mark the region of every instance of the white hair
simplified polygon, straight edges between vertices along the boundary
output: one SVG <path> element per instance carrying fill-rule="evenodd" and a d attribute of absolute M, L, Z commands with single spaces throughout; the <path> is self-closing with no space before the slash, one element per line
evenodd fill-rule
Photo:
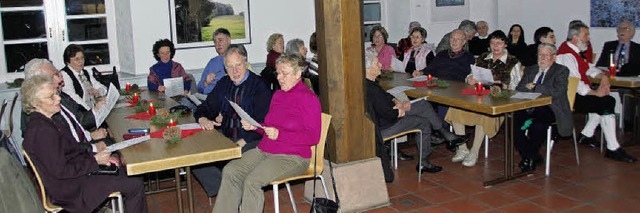
<path fill-rule="evenodd" d="M 365 53 L 365 69 L 371 69 L 369 68 L 373 67 L 374 58 L 378 57 L 377 56 L 377 53 L 373 50 L 366 50 Z"/>
<path fill-rule="evenodd" d="M 35 58 L 26 63 L 25 66 L 25 71 L 24 69 L 25 76 L 25 80 L 32 78 L 32 77 L 42 75 L 44 65 L 48 65 L 54 67 L 52 63 L 49 60 L 40 58 Z"/>

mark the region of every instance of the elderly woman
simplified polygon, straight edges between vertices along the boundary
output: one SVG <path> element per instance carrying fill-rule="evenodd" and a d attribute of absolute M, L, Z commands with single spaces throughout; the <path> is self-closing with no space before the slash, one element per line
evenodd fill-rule
<path fill-rule="evenodd" d="M 304 43 L 301 39 L 296 38 L 287 42 L 285 53 L 288 54 L 299 55 L 304 61 L 308 51 Z M 319 86 L 318 73 L 316 72 L 317 68 L 311 67 L 311 64 L 309 62 L 305 61 L 306 66 L 303 68 L 302 77 L 309 80 L 312 88 L 315 93 L 319 95 Z"/>
<path fill-rule="evenodd" d="M 155 42 L 152 50 L 154 58 L 157 60 L 157 63 L 150 67 L 150 72 L 147 79 L 148 81 L 147 87 L 148 85 L 149 90 L 163 92 L 166 90 L 163 80 L 169 78 L 183 77 L 184 94 L 186 94 L 190 91 L 192 80 L 185 71 L 181 64 L 172 60 L 175 55 L 175 48 L 173 43 L 167 39 L 162 39 Z"/>
<path fill-rule="evenodd" d="M 120 191 L 124 198 L 126 212 L 146 212 L 146 204 L 142 180 L 135 178 L 128 178 L 123 169 L 117 176 L 105 175 L 88 175 L 99 169 L 98 165 L 105 165 L 118 164 L 117 160 L 111 157 L 109 152 L 105 151 L 94 153 L 86 151 L 74 140 L 69 128 L 58 128 L 61 124 L 52 120 L 52 116 L 61 110 L 60 101 L 61 99 L 50 77 L 36 76 L 24 82 L 21 88 L 23 110 L 30 115 L 23 143 L 24 150 L 28 153 L 39 172 L 48 195 L 53 203 L 62 207 L 69 212 L 91 212 L 101 205 L 111 192 Z"/>
<path fill-rule="evenodd" d="M 479 150 L 485 135 L 492 137 L 496 135 L 504 119 L 501 117 L 494 117 L 475 113 L 454 108 L 450 108 L 445 118 L 447 122 L 451 123 L 456 134 L 465 134 L 465 125 L 471 126 L 475 126 L 475 135 L 473 145 L 470 152 L 465 143 L 459 146 L 454 157 L 452 158 L 452 162 L 462 162 L 463 166 L 471 167 L 476 164 Z M 506 89 L 515 89 L 521 78 L 519 61 L 513 56 L 508 54 L 506 50 L 507 37 L 502 31 L 498 30 L 489 35 L 490 47 L 491 51 L 481 54 L 476 61 L 476 66 L 492 70 L 494 80 L 493 85 Z M 475 84 L 479 82 L 472 75 L 469 75 L 466 80 L 468 84 Z"/>
<path fill-rule="evenodd" d="M 405 66 L 405 71 L 408 73 L 412 73 L 413 76 L 423 75 L 427 66 L 432 62 L 435 57 L 432 50 L 426 46 L 425 40 L 427 36 L 427 32 L 424 28 L 420 27 L 416 27 L 411 30 L 410 36 L 412 47 L 406 50 L 404 54 L 404 58 L 403 62 Z"/>
<path fill-rule="evenodd" d="M 382 66 L 382 70 L 391 70 L 391 64 L 392 58 L 396 58 L 394 48 L 388 45 L 387 44 L 388 34 L 384 27 L 380 26 L 374 26 L 370 32 L 370 37 L 371 47 L 369 47 L 365 50 L 372 51 L 376 51 L 378 59 Z"/>
<path fill-rule="evenodd" d="M 266 65 L 260 74 L 265 80 L 270 88 L 274 91 L 279 89 L 279 87 L 275 74 L 276 69 L 275 62 L 284 52 L 284 43 L 283 34 L 275 33 L 268 37 L 267 45 L 267 49 L 268 53 L 266 61 Z"/>
<path fill-rule="evenodd" d="M 95 79 L 88 71 L 84 69 L 85 63 L 84 49 L 79 45 L 71 44 L 64 50 L 63 59 L 66 65 L 62 70 L 63 79 L 66 83 L 63 88 L 62 91 L 67 94 L 76 102 L 86 110 L 90 110 L 94 108 L 96 104 L 99 105 L 101 101 L 97 101 L 97 98 L 106 95 L 107 91 L 107 88 Z"/>
<path fill-rule="evenodd" d="M 514 56 L 519 60 L 523 60 L 527 55 L 527 44 L 525 43 L 524 32 L 522 26 L 518 24 L 513 24 L 509 30 L 507 47 L 509 54 L 510 54 Z"/>
<path fill-rule="evenodd" d="M 269 109 L 261 128 L 259 129 L 243 120 L 242 125 L 245 130 L 252 130 L 256 131 L 264 136 L 256 149 L 245 152 L 241 159 L 232 161 L 224 168 L 221 188 L 213 212 L 238 212 L 239 207 L 245 212 L 263 212 L 264 194 L 262 188 L 273 181 L 302 174 L 309 166 L 311 154 L 311 147 L 319 143 L 321 123 L 321 108 L 318 98 L 310 89 L 305 86 L 301 80 L 302 71 L 306 65 L 305 61 L 297 55 L 286 54 L 276 60 L 277 74 L 281 89 L 274 93 Z"/>

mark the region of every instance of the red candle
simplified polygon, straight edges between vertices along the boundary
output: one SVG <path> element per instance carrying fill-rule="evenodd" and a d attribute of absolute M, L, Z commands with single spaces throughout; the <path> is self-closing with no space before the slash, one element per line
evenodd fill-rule
<path fill-rule="evenodd" d="M 476 92 L 480 95 L 482 93 L 483 89 L 483 87 L 481 83 L 477 83 L 476 86 Z"/>
<path fill-rule="evenodd" d="M 156 109 L 154 105 L 153 107 L 153 103 L 150 103 L 148 109 L 148 113 L 152 116 L 156 115 Z"/>
<path fill-rule="evenodd" d="M 168 124 L 168 127 L 172 127 L 177 125 L 176 121 L 175 121 L 172 119 L 171 118 Z"/>
<path fill-rule="evenodd" d="M 134 93 L 133 97 L 132 95 L 132 100 L 134 104 L 138 102 L 139 101 L 139 97 L 137 93 Z"/>
<path fill-rule="evenodd" d="M 609 71 L 610 77 L 611 79 L 615 78 L 616 72 L 616 66 L 613 61 L 614 55 L 613 57 L 613 53 L 611 53 L 610 56 L 610 62 Z"/>
<path fill-rule="evenodd" d="M 129 92 L 131 88 L 131 84 L 130 83 L 126 83 L 125 90 L 127 92 Z"/>
<path fill-rule="evenodd" d="M 431 76 L 433 75 L 428 75 L 427 78 L 428 81 L 431 81 L 433 77 Z"/>

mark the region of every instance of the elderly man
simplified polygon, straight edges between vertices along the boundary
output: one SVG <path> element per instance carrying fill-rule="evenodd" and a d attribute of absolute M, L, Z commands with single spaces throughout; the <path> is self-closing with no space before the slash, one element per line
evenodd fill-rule
<path fill-rule="evenodd" d="M 218 81 L 224 77 L 226 73 L 224 62 L 224 56 L 231 42 L 231 37 L 230 33 L 227 29 L 223 28 L 219 28 L 213 33 L 214 39 L 214 43 L 215 49 L 218 55 L 210 60 L 204 69 L 200 80 L 197 85 L 197 91 L 205 95 L 210 93 L 216 85 Z"/>
<path fill-rule="evenodd" d="M 455 30 L 448 34 L 449 36 L 449 42 L 446 43 L 451 46 L 445 50 L 437 53 L 436 57 L 430 66 L 427 67 L 425 71 L 425 75 L 431 74 L 435 77 L 446 80 L 461 81 L 465 81 L 466 76 L 471 73 L 470 65 L 475 63 L 474 57 L 468 52 L 463 50 L 463 47 L 466 43 L 465 33 L 461 30 Z"/>
<path fill-rule="evenodd" d="M 488 28 L 487 22 L 485 21 L 478 21 L 477 24 L 477 31 L 478 35 L 473 37 L 469 42 L 469 49 L 471 53 L 475 56 L 478 56 L 483 53 L 488 51 L 489 49 Z"/>
<path fill-rule="evenodd" d="M 555 45 L 556 44 L 556 40 L 554 32 L 551 28 L 547 27 L 539 27 L 534 33 L 534 44 L 527 45 L 527 52 L 526 50 L 527 57 L 523 57 L 521 61 L 523 66 L 532 66 L 538 63 L 537 57 L 538 49 L 539 45 L 543 43 Z"/>
<path fill-rule="evenodd" d="M 240 121 L 241 119 L 237 112 L 230 106 L 229 101 L 236 103 L 253 118 L 259 122 L 263 122 L 268 111 L 271 98 L 271 91 L 260 77 L 251 72 L 247 68 L 248 64 L 246 56 L 246 51 L 238 45 L 231 45 L 226 51 L 224 55 L 224 62 L 228 75 L 223 77 L 201 105 L 199 105 L 194 113 L 195 120 L 206 130 L 212 130 L 217 127 L 224 135 L 234 141 L 238 146 L 242 147 L 242 153 L 256 147 L 262 136 L 254 131 L 245 131 L 242 127 Z M 216 195 L 219 189 L 221 181 L 221 167 L 214 165 L 207 165 L 199 168 L 193 169 L 193 173 L 203 186 L 208 196 L 211 197 Z"/>
<path fill-rule="evenodd" d="M 421 27 L 420 23 L 416 21 L 412 21 L 409 25 L 408 30 L 409 35 L 405 38 L 400 39 L 397 44 L 397 46 L 395 50 L 395 52 L 397 56 L 400 61 L 403 61 L 405 51 L 406 51 L 412 47 L 412 45 L 410 35 L 413 29 L 417 27 Z"/>
<path fill-rule="evenodd" d="M 106 148 L 107 143 L 112 145 L 113 141 L 109 137 L 106 129 L 100 128 L 90 132 L 83 128 L 82 123 L 83 117 L 90 117 L 96 122 L 91 111 L 81 111 L 78 104 L 68 95 L 62 92 L 62 88 L 64 85 L 64 81 L 59 71 L 46 59 L 34 58 L 25 65 L 25 79 L 29 79 L 35 76 L 44 76 L 52 79 L 52 84 L 54 84 L 58 90 L 58 94 L 61 98 L 61 112 L 54 115 L 52 118 L 62 129 L 66 129 L 70 130 L 76 142 L 86 150 L 90 152 L 97 152 Z M 23 112 L 21 118 L 21 129 L 24 134 L 26 131 L 26 124 L 29 118 L 27 114 Z"/>
<path fill-rule="evenodd" d="M 443 136 L 447 141 L 447 147 L 454 147 L 467 141 L 469 137 L 464 137 L 456 136 L 445 128 L 442 122 L 437 116 L 429 102 L 425 100 L 416 102 L 412 104 L 408 101 L 400 101 L 380 87 L 375 81 L 376 77 L 381 74 L 381 65 L 378 61 L 375 53 L 367 50 L 365 58 L 367 99 L 369 108 L 376 118 L 375 122 L 380 131 L 382 139 L 383 138 L 411 129 L 418 128 L 422 131 L 422 141 L 419 142 L 418 147 L 422 147 L 421 159 L 422 167 L 416 166 L 417 170 L 422 172 L 435 173 L 440 172 L 442 168 L 431 163 L 427 158 L 431 153 L 431 149 L 430 136 L 432 128 Z"/>
<path fill-rule="evenodd" d="M 464 34 L 465 42 L 463 46 L 464 51 L 469 52 L 469 46 L 466 42 L 472 39 L 474 35 L 475 35 L 477 31 L 477 27 L 475 23 L 473 21 L 467 20 L 463 20 L 460 24 L 457 30 L 461 30 Z M 449 45 L 451 34 L 452 33 L 447 33 L 449 34 L 444 35 L 437 47 L 435 51 L 437 53 L 439 53 L 450 48 L 450 43 Z"/>
<path fill-rule="evenodd" d="M 542 163 L 542 158 L 539 154 L 539 149 L 546 139 L 545 131 L 550 124 L 557 122 L 558 133 L 562 136 L 569 136 L 572 134 L 573 122 L 572 114 L 567 96 L 567 91 L 569 71 L 565 66 L 555 63 L 556 55 L 556 48 L 553 44 L 541 43 L 538 47 L 537 55 L 538 60 L 537 64 L 525 68 L 523 77 L 516 88 L 517 91 L 526 92 L 534 92 L 541 93 L 552 97 L 552 104 L 527 110 L 517 111 L 514 118 L 515 122 L 514 135 L 515 145 L 520 154 L 522 159 L 519 165 L 523 172 L 536 170 L 537 164 Z M 548 116 L 553 113 L 554 116 Z M 525 133 L 528 128 L 528 134 Z"/>
<path fill-rule="evenodd" d="M 624 162 L 636 162 L 635 158 L 627 154 L 620 146 L 616 137 L 616 124 L 614 111 L 615 103 L 615 99 L 609 95 L 610 91 L 608 77 L 603 74 L 578 53 L 582 51 L 586 51 L 589 43 L 589 27 L 582 23 L 576 23 L 569 26 L 567 40 L 560 45 L 556 62 L 569 68 L 570 72 L 570 76 L 580 78 L 575 99 L 574 108 L 575 112 L 590 113 L 587 122 L 581 133 L 580 142 L 597 146 L 597 142 L 593 137 L 595 129 L 599 124 L 604 133 L 607 144 L 607 149 L 605 157 Z M 600 86 L 596 89 L 592 89 L 589 77 L 600 79 Z"/>
<path fill-rule="evenodd" d="M 617 75 L 622 76 L 635 76 L 640 75 L 640 45 L 630 40 L 634 37 L 635 31 L 635 26 L 630 21 L 622 21 L 617 28 L 617 34 L 618 40 L 606 42 L 603 47 L 601 53 L 599 60 L 597 62 L 597 66 L 609 67 L 612 62 L 617 68 Z M 613 54 L 613 63 L 610 58 L 611 54 Z"/>

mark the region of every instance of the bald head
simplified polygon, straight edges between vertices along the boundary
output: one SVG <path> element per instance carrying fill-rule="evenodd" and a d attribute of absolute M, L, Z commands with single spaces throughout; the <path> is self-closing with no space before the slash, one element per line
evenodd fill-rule
<path fill-rule="evenodd" d="M 633 37 L 635 33 L 635 27 L 632 22 L 626 21 L 624 21 L 620 23 L 617 28 L 617 36 L 620 42 L 625 43 L 629 42 Z"/>

